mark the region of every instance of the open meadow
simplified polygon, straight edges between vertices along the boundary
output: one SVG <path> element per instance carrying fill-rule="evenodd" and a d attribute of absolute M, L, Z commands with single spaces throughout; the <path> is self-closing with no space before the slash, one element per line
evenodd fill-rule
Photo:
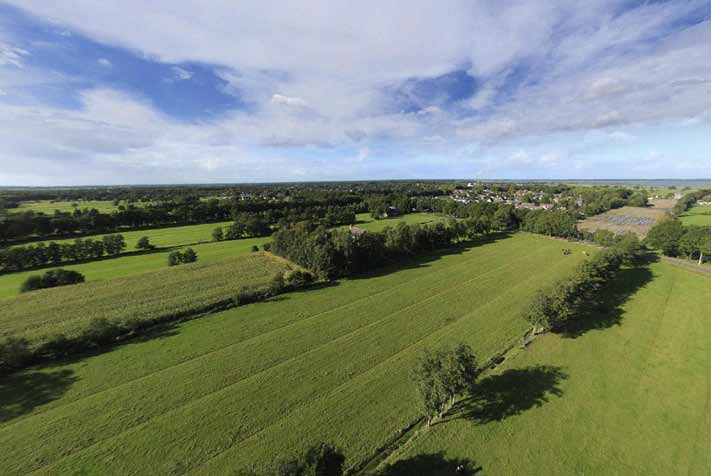
<path fill-rule="evenodd" d="M 390 467 L 381 473 L 386 476 L 425 474 L 436 476 L 450 475 L 457 464 L 469 464 L 472 473 L 482 476 L 529 475 L 634 475 L 657 476 L 676 474 L 699 476 L 711 474 L 711 372 L 711 323 L 708 312 L 711 301 L 711 279 L 661 262 L 646 268 L 625 270 L 606 297 L 606 308 L 591 310 L 590 326 L 579 330 L 574 338 L 558 335 L 545 335 L 480 380 L 472 397 L 459 403 L 444 421 L 419 434 L 389 459 Z"/>
<path fill-rule="evenodd" d="M 227 258 L 239 256 L 250 252 L 253 246 L 257 246 L 261 249 L 265 242 L 271 241 L 271 237 L 263 237 L 217 242 L 210 242 L 212 230 L 218 226 L 226 226 L 232 222 L 227 222 L 137 231 L 122 233 L 127 243 L 127 250 L 131 250 L 140 236 L 148 236 L 151 242 L 160 248 L 151 252 L 145 253 L 107 257 L 97 261 L 4 274 L 0 275 L 0 301 L 18 296 L 21 284 L 30 276 L 44 273 L 49 270 L 59 268 L 75 270 L 84 274 L 87 282 L 126 277 L 156 270 L 166 267 L 168 254 L 172 251 L 190 246 L 197 252 L 200 263 L 215 263 Z M 425 213 L 419 213 L 386 220 L 373 220 L 369 214 L 359 214 L 357 218 L 358 226 L 371 231 L 381 230 L 386 226 L 393 226 L 400 221 L 411 223 L 427 223 L 444 219 L 439 216 Z"/>
<path fill-rule="evenodd" d="M 679 217 L 684 225 L 688 225 L 711 226 L 711 205 L 698 205 L 693 207 Z"/>
<path fill-rule="evenodd" d="M 0 466 L 7 476 L 31 473 L 35 475 L 119 475 L 140 473 L 149 468 L 152 474 L 235 475 L 238 468 L 263 468 L 279 457 L 301 451 L 307 445 L 324 439 L 347 449 L 349 468 L 361 463 L 420 415 L 409 371 L 422 348 L 464 341 L 476 349 L 481 359 L 491 358 L 518 341 L 529 325 L 520 316 L 536 289 L 565 275 L 584 259 L 585 245 L 559 242 L 535 235 L 519 234 L 489 238 L 415 260 L 403 266 L 309 290 L 282 295 L 265 302 L 239 307 L 180 324 L 158 338 L 124 344 L 107 353 L 17 373 L 1 381 L 0 400 Z M 571 255 L 562 254 L 562 247 L 573 249 Z"/>
<path fill-rule="evenodd" d="M 108 213 L 117 210 L 118 206 L 114 205 L 112 200 L 87 200 L 65 201 L 42 200 L 32 201 L 21 202 L 17 208 L 8 209 L 10 213 L 19 213 L 29 211 L 51 215 L 57 210 L 64 212 L 72 212 L 76 209 L 95 209 L 103 213 Z"/>

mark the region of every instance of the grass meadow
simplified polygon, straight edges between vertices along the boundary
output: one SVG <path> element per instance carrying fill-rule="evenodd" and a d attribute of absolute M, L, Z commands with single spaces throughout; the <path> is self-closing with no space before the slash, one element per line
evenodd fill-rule
<path fill-rule="evenodd" d="M 31 211 L 52 215 L 57 210 L 64 212 L 72 212 L 76 209 L 96 209 L 100 212 L 105 213 L 109 213 L 118 209 L 111 200 L 88 200 L 66 201 L 38 200 L 40 201 L 31 201 L 23 202 L 16 208 L 8 210 L 11 213 L 17 213 Z"/>
<path fill-rule="evenodd" d="M 60 268 L 75 270 L 84 274 L 87 282 L 100 281 L 137 275 L 167 267 L 167 256 L 172 251 L 190 246 L 198 253 L 200 263 L 215 263 L 228 258 L 239 256 L 249 253 L 254 244 L 261 249 L 264 243 L 270 241 L 270 237 L 264 237 L 218 242 L 210 242 L 212 231 L 217 226 L 230 224 L 229 222 L 221 224 L 216 223 L 130 232 L 122 233 L 127 240 L 127 250 L 132 250 L 140 236 L 148 236 L 153 244 L 162 248 L 149 253 L 134 254 L 105 258 L 97 261 L 5 274 L 0 276 L 0 301 L 18 296 L 22 283 L 30 276 L 44 273 L 50 269 Z M 437 215 L 422 213 L 418 213 L 392 219 L 373 221 L 369 214 L 360 214 L 356 217 L 360 227 L 376 232 L 387 226 L 392 226 L 401 220 L 410 223 L 426 223 L 443 219 Z"/>
<path fill-rule="evenodd" d="M 241 287 L 267 284 L 275 274 L 284 272 L 288 266 L 286 261 L 266 253 L 255 253 L 210 264 L 202 263 L 186 264 L 136 276 L 40 290 L 24 294 L 6 303 L 0 316 L 0 338 L 10 336 L 27 338 L 33 344 L 43 343 L 47 335 L 63 333 L 68 337 L 74 337 L 85 328 L 90 319 L 99 318 L 119 322 L 131 319 L 142 321 L 159 319 L 213 307 L 235 297 Z"/>
<path fill-rule="evenodd" d="M 680 219 L 684 225 L 690 225 L 711 226 L 711 205 L 699 205 L 694 207 L 693 207 L 682 215 L 681 215 Z"/>
<path fill-rule="evenodd" d="M 282 295 L 269 301 L 236 308 L 177 325 L 172 332 L 147 341 L 127 343 L 107 353 L 14 374 L 0 385 L 0 461 L 5 475 L 118 475 L 144 473 L 148 467 L 152 474 L 233 475 L 238 468 L 266 466 L 279 457 L 301 451 L 306 445 L 321 440 L 330 440 L 348 450 L 348 467 L 358 464 L 420 415 L 408 373 L 422 348 L 463 341 L 472 345 L 483 360 L 517 342 L 527 327 L 520 314 L 537 288 L 567 274 L 584 259 L 585 245 L 559 242 L 535 235 L 517 234 L 461 247 L 421 259 L 404 266 L 310 290 Z M 563 256 L 562 246 L 573 249 L 573 255 Z"/>
<path fill-rule="evenodd" d="M 492 374 L 484 375 L 473 397 L 460 403 L 443 422 L 419 434 L 389 459 L 390 468 L 382 473 L 389 476 L 410 474 L 449 475 L 456 464 L 469 464 L 473 474 L 484 476 L 523 475 L 634 475 L 657 476 L 676 474 L 699 476 L 711 474 L 711 371 L 711 322 L 708 311 L 711 301 L 711 279 L 661 262 L 648 269 L 627 270 L 608 297 L 604 310 L 590 310 L 593 320 L 575 336 L 546 335 L 537 339 L 525 350 L 507 361 Z"/>

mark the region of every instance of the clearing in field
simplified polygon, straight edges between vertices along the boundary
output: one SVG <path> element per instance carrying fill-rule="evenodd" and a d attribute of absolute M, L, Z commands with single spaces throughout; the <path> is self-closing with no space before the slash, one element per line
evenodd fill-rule
<path fill-rule="evenodd" d="M 422 348 L 463 341 L 472 345 L 485 360 L 518 341 L 529 325 L 520 317 L 530 297 L 541 286 L 569 273 L 584 257 L 585 245 L 565 243 L 574 253 L 564 256 L 560 242 L 535 235 L 517 234 L 510 237 L 492 238 L 414 261 L 405 266 L 311 290 L 282 295 L 266 302 L 241 307 L 181 324 L 159 339 L 130 343 L 100 355 L 15 374 L 0 387 L 0 463 L 5 475 L 99 475 L 150 474 L 235 475 L 238 468 L 267 466 L 280 457 L 294 453 L 319 440 L 332 441 L 348 450 L 350 468 L 365 460 L 403 428 L 421 416 L 408 373 Z"/>
<path fill-rule="evenodd" d="M 62 212 L 72 212 L 76 209 L 96 209 L 100 212 L 105 213 L 109 213 L 119 208 L 110 200 L 88 200 L 66 201 L 40 200 L 38 201 L 29 201 L 20 203 L 18 207 L 7 210 L 11 213 L 19 213 L 28 211 L 32 211 L 49 215 L 53 215 L 56 209 Z"/>
<path fill-rule="evenodd" d="M 444 421 L 421 433 L 391 457 L 387 476 L 418 474 L 450 475 L 457 464 L 468 464 L 480 476 L 533 475 L 643 475 L 647 476 L 679 474 L 698 476 L 711 474 L 711 372 L 711 322 L 707 313 L 711 302 L 711 279 L 659 262 L 646 269 L 625 270 L 616 284 L 614 293 L 607 294 L 605 310 L 591 310 L 593 322 L 605 319 L 598 328 L 583 329 L 577 338 L 548 335 L 538 339 L 498 369 L 480 380 L 474 397 L 460 403 Z"/>
<path fill-rule="evenodd" d="M 600 229 L 604 229 L 609 230 L 616 234 L 621 234 L 627 232 L 634 232 L 639 238 L 644 238 L 651 228 L 661 218 L 669 213 L 675 201 L 671 200 L 657 200 L 648 207 L 631 207 L 627 206 L 617 209 L 613 209 L 601 214 L 587 218 L 578 223 L 578 228 L 582 231 L 594 232 Z"/>

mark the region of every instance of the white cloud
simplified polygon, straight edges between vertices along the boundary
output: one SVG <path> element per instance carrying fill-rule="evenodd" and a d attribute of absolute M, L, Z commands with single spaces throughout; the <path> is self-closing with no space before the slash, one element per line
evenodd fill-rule
<path fill-rule="evenodd" d="M 174 79 L 181 80 L 189 80 L 194 76 L 193 72 L 180 67 L 175 66 L 171 68 L 171 69 L 174 74 Z"/>
<path fill-rule="evenodd" d="M 111 67 L 112 65 L 112 64 L 108 59 L 104 58 L 99 58 L 97 61 L 98 64 L 105 67 Z"/>
<path fill-rule="evenodd" d="M 292 107 L 306 107 L 307 103 L 304 99 L 297 97 L 292 97 L 286 96 L 279 94 L 274 94 L 271 99 L 272 104 L 277 104 L 284 105 Z"/>
<path fill-rule="evenodd" d="M 9 65 L 19 68 L 23 68 L 23 57 L 29 56 L 29 52 L 21 48 L 6 44 L 0 43 L 0 66 L 4 66 Z"/>

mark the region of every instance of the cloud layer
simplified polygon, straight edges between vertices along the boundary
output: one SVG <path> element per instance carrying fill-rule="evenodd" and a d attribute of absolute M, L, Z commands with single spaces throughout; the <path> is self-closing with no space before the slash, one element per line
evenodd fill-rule
<path fill-rule="evenodd" d="M 634 2 L 611 0 L 591 1 L 413 2 L 361 1 L 256 2 L 136 1 L 122 2 L 11 0 L 29 18 L 20 20 L 56 30 L 57 45 L 68 35 L 121 50 L 166 68 L 165 80 L 174 88 L 199 85 L 199 94 L 190 89 L 190 96 L 225 94 L 235 97 L 235 106 L 214 115 L 209 108 L 187 121 L 158 107 L 156 91 L 87 79 L 58 65 L 32 60 L 45 45 L 0 21 L 0 183 L 57 183 L 290 180 L 411 177 L 550 177 L 711 176 L 711 100 L 711 7 L 707 1 Z M 87 50 L 74 53 L 101 70 L 122 75 L 121 62 Z M 52 90 L 73 92 L 73 104 L 52 102 Z M 221 81 L 201 83 L 205 70 Z"/>

